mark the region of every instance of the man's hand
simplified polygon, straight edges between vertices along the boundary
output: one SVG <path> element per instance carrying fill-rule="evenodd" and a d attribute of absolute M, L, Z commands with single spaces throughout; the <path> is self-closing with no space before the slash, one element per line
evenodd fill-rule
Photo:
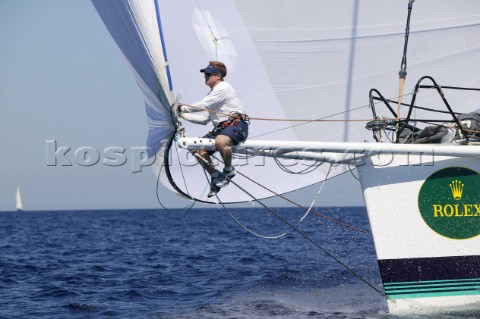
<path fill-rule="evenodd" d="M 183 116 L 182 116 L 184 113 L 182 109 L 183 104 L 179 103 L 177 107 L 177 115 L 179 118 L 183 118 Z"/>
<path fill-rule="evenodd" d="M 177 112 L 180 116 L 181 113 L 183 113 L 182 106 L 184 105 L 180 103 L 178 103 L 177 108 Z"/>

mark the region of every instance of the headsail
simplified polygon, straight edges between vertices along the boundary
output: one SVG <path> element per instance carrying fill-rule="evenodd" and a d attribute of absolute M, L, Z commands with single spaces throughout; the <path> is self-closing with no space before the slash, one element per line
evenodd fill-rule
<path fill-rule="evenodd" d="M 113 38 L 130 64 L 136 77 L 138 83 L 144 94 L 146 111 L 150 130 L 148 134 L 147 144 L 149 148 L 149 158 L 159 151 L 174 129 L 170 114 L 170 107 L 172 103 L 172 95 L 170 91 L 168 73 L 168 65 L 162 47 L 161 35 L 157 17 L 157 12 L 153 1 L 112 1 L 92 0 L 93 4 Z"/>
<path fill-rule="evenodd" d="M 408 0 L 275 1 L 231 0 L 221 2 L 210 0 L 158 1 L 174 91 L 181 94 L 183 103 L 196 102 L 209 92 L 198 70 L 211 60 L 222 60 L 228 67 L 227 81 L 233 84 L 252 122 L 249 139 L 354 142 L 372 141 L 371 134 L 363 128 L 372 115 L 368 105 L 368 93 L 371 88 L 378 88 L 386 98 L 398 98 L 398 72 L 403 44 Z M 480 2 L 473 0 L 417 0 L 411 20 L 409 51 L 409 76 L 405 85 L 405 92 L 410 92 L 420 76 L 431 75 L 440 82 L 462 86 L 478 86 L 480 82 L 480 64 L 473 62 L 480 52 Z M 161 143 L 173 130 L 168 109 L 172 101 L 169 90 L 154 0 L 93 1 L 97 10 L 132 66 L 145 95 L 150 127 L 148 145 L 158 152 L 157 165 L 162 165 Z M 268 197 L 305 187 L 324 179 L 329 167 L 317 163 L 289 160 L 277 160 L 239 154 L 236 161 L 239 176 L 234 179 L 258 198 Z M 175 184 L 187 195 L 206 201 L 207 179 L 201 168 L 187 151 L 173 148 L 168 167 Z M 478 101 L 452 93 L 449 98 L 458 113 L 478 109 Z M 223 202 L 247 201 L 253 199 L 232 186 L 218 194 Z M 187 136 L 202 136 L 212 128 L 185 123 Z M 426 107 L 438 105 L 438 98 L 427 94 L 419 101 Z M 344 172 L 349 168 L 340 164 L 332 170 L 329 177 Z"/>

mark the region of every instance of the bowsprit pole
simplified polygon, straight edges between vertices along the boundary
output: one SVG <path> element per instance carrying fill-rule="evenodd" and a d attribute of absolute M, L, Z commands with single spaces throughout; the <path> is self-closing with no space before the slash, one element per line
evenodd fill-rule
<path fill-rule="evenodd" d="M 403 97 L 404 85 L 407 73 L 406 68 L 407 70 L 407 51 L 409 34 L 410 24 L 410 19 L 414 0 L 409 0 L 408 7 L 408 12 L 405 33 L 405 38 L 403 54 L 399 74 L 399 89 L 398 106 L 396 123 L 398 133 L 398 122 L 400 119 L 401 105 Z M 398 142 L 398 134 L 396 138 Z"/>

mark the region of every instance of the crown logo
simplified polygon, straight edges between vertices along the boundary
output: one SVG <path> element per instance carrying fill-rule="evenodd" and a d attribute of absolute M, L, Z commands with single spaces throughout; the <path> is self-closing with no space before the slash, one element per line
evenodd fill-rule
<path fill-rule="evenodd" d="M 463 188 L 464 190 L 464 185 L 461 181 L 457 180 L 453 180 L 450 184 L 450 189 L 451 187 L 452 194 L 455 200 L 459 200 L 462 198 Z"/>

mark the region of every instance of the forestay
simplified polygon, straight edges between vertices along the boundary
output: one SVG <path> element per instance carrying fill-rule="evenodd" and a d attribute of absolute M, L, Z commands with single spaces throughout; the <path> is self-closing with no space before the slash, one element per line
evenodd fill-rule
<path fill-rule="evenodd" d="M 209 92 L 199 71 L 211 60 L 223 61 L 228 67 L 227 81 L 234 86 L 249 116 L 253 118 L 250 128 L 250 140 L 289 140 L 352 142 L 374 141 L 364 126 L 372 116 L 368 104 L 368 91 L 376 87 L 385 97 L 396 99 L 398 95 L 398 75 L 403 49 L 408 0 L 341 0 L 333 1 L 311 0 L 287 1 L 245 0 L 233 1 L 198 0 L 178 1 L 158 0 L 159 13 L 157 17 L 154 0 L 106 1 L 92 0 L 101 17 L 129 62 L 145 95 L 150 131 L 147 143 L 157 156 L 156 165 L 162 176 L 161 181 L 167 185 L 162 148 L 173 130 L 169 109 L 172 101 L 159 26 L 161 22 L 174 92 L 181 94 L 183 103 L 196 102 Z M 407 75 L 404 91 L 408 96 L 420 76 L 431 75 L 441 84 L 460 86 L 480 86 L 480 2 L 473 0 L 416 0 L 411 19 Z M 240 173 L 234 180 L 258 198 L 268 197 L 298 189 L 323 180 L 330 164 L 320 165 L 309 174 L 288 174 L 272 158 L 252 157 L 239 154 L 235 162 Z M 176 147 L 174 142 L 171 150 L 169 172 L 181 192 L 205 201 L 209 186 L 205 174 L 191 154 Z M 447 92 L 449 101 L 457 112 L 469 112 L 479 107 L 477 96 Z M 253 199 L 232 185 L 219 192 L 219 199 L 224 202 L 247 201 Z M 303 161 L 279 160 L 291 171 L 299 173 L 316 164 Z M 428 92 L 417 97 L 418 104 L 427 107 L 441 107 L 438 97 Z M 184 123 L 187 136 L 201 136 L 213 128 Z M 329 177 L 345 172 L 348 168 L 341 164 L 332 170 Z M 419 110 L 415 116 L 423 117 Z"/>

